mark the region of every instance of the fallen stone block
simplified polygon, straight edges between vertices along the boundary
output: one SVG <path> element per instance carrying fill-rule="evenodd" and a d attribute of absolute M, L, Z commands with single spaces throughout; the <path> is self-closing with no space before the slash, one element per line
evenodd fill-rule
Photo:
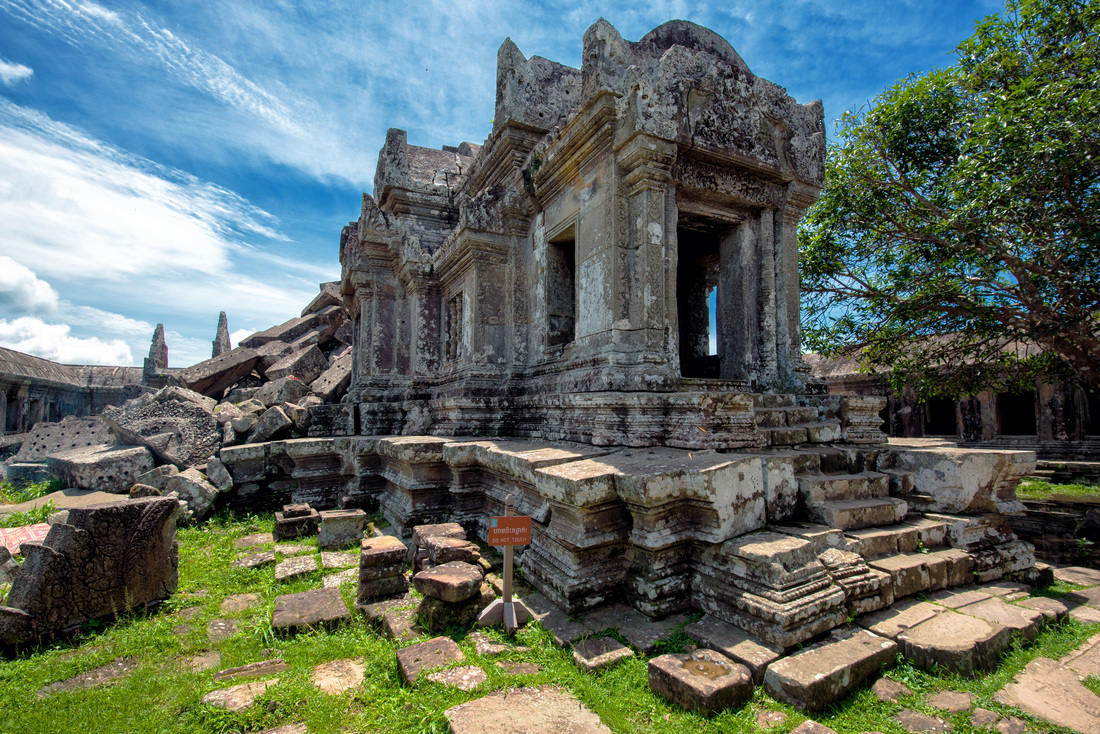
<path fill-rule="evenodd" d="M 1043 614 L 1048 623 L 1063 621 L 1068 615 L 1069 609 L 1066 604 L 1058 600 L 1042 597 L 1035 597 L 1021 600 L 1016 605 L 1037 611 Z"/>
<path fill-rule="evenodd" d="M 351 614 L 343 600 L 338 588 L 312 590 L 295 594 L 277 596 L 272 618 L 272 629 L 281 633 L 291 634 L 306 629 L 322 628 L 333 629 L 351 618 Z"/>
<path fill-rule="evenodd" d="M 327 361 L 323 353 L 315 345 L 302 351 L 288 354 L 265 370 L 265 375 L 269 380 L 273 380 L 292 376 L 307 384 L 317 380 L 327 367 Z"/>
<path fill-rule="evenodd" d="M 611 730 L 592 712 L 570 693 L 550 686 L 501 691 L 452 707 L 443 712 L 453 734 L 490 734 L 495 723 L 505 721 L 516 732 L 539 732 L 546 734 L 611 734 Z"/>
<path fill-rule="evenodd" d="M 320 520 L 320 514 L 306 504 L 296 504 L 292 505 L 284 505 L 281 512 L 275 512 L 275 521 L 273 534 L 274 540 L 286 540 L 301 537 L 311 536 L 317 534 Z"/>
<path fill-rule="evenodd" d="M 302 317 L 321 311 L 331 306 L 343 307 L 340 291 L 340 283 L 337 281 L 331 282 L 321 283 L 319 287 L 320 292 L 313 299 L 301 312 Z"/>
<path fill-rule="evenodd" d="M 403 681 L 410 686 L 414 685 L 421 674 L 429 670 L 464 660 L 465 656 L 454 641 L 446 637 L 437 637 L 422 643 L 403 648 L 397 651 L 397 658 L 399 673 Z"/>
<path fill-rule="evenodd" d="M 175 373 L 176 378 L 181 385 L 203 395 L 219 399 L 227 389 L 252 372 L 257 365 L 259 359 L 254 349 L 239 347 Z"/>
<path fill-rule="evenodd" d="M 264 407 L 270 407 L 286 403 L 298 403 L 308 392 L 308 387 L 298 379 L 290 377 L 285 377 L 268 382 L 257 391 L 253 399 L 260 402 Z"/>
<path fill-rule="evenodd" d="M 288 666 L 283 658 L 276 658 L 252 663 L 241 666 L 221 670 L 214 675 L 214 680 L 219 681 L 240 678 L 262 677 L 286 671 Z"/>
<path fill-rule="evenodd" d="M 1006 603 L 998 599 L 988 599 L 963 606 L 958 608 L 958 612 L 1001 625 L 1010 630 L 1013 635 L 1018 635 L 1029 641 L 1034 640 L 1042 626 L 1045 619 L 1041 612 L 1032 610 Z"/>
<path fill-rule="evenodd" d="M 463 602 L 478 592 L 483 582 L 483 575 L 479 567 L 460 561 L 455 561 L 440 565 L 428 570 L 417 573 L 413 578 L 413 584 L 416 589 L 426 596 L 452 603 Z"/>
<path fill-rule="evenodd" d="M 258 420 L 249 435 L 248 443 L 262 443 L 277 437 L 281 434 L 287 433 L 293 424 L 291 420 L 279 406 L 274 406 L 265 411 Z"/>
<path fill-rule="evenodd" d="M 452 603 L 426 596 L 422 600 L 416 611 L 416 617 L 420 624 L 430 632 L 437 634 L 451 628 L 468 628 L 473 626 L 481 612 L 497 598 L 487 583 L 482 583 L 475 594 L 462 602 Z"/>
<path fill-rule="evenodd" d="M 942 734 L 952 730 L 952 725 L 939 718 L 930 716 L 908 709 L 903 709 L 893 717 L 900 727 L 915 734 Z"/>
<path fill-rule="evenodd" d="M 652 691 L 685 709 L 711 715 L 742 704 L 752 696 L 753 686 L 751 674 L 745 666 L 735 663 L 719 653 L 706 649 L 684 654 L 669 654 L 653 658 L 648 665 L 648 683 Z"/>
<path fill-rule="evenodd" d="M 749 669 L 754 681 L 758 685 L 762 684 L 765 671 L 768 665 L 782 657 L 783 649 L 758 638 L 739 628 L 707 615 L 702 619 L 685 627 L 684 632 L 696 640 L 703 646 L 719 652 Z"/>
<path fill-rule="evenodd" d="M 202 473 L 192 468 L 179 473 L 171 478 L 167 483 L 164 491 L 165 495 L 175 495 L 187 506 L 182 515 L 181 522 L 196 522 L 207 516 L 213 507 L 218 494 L 217 490 Z"/>
<path fill-rule="evenodd" d="M 130 401 L 121 406 L 105 409 L 103 417 L 112 421 L 130 437 L 126 441 L 136 441 L 153 448 L 169 462 L 181 468 L 203 464 L 218 451 L 221 435 L 211 400 L 191 391 L 169 386 L 152 396 Z"/>
<path fill-rule="evenodd" d="M 323 401 L 327 403 L 337 402 L 347 390 L 350 383 L 352 362 L 352 354 L 350 350 L 333 361 L 332 365 L 327 367 L 310 385 L 310 390 Z"/>
<path fill-rule="evenodd" d="M 98 687 L 125 677 L 140 665 L 140 660 L 135 657 L 120 657 L 107 664 L 92 669 L 80 674 L 64 680 L 55 682 L 44 686 L 37 691 L 37 697 L 41 699 L 62 692 L 81 690 Z"/>
<path fill-rule="evenodd" d="M 764 686 L 772 697 L 806 711 L 820 711 L 830 704 L 837 702 L 868 679 L 893 666 L 896 659 L 897 643 L 863 630 L 848 629 L 834 631 L 826 641 L 818 643 L 771 664 L 765 672 Z"/>
<path fill-rule="evenodd" d="M 299 557 L 289 558 L 277 564 L 275 570 L 275 580 L 282 581 L 296 578 L 319 570 L 316 558 L 312 555 Z"/>
<path fill-rule="evenodd" d="M 1074 566 L 1068 566 L 1066 567 L 1057 567 L 1053 569 L 1053 574 L 1056 579 L 1065 583 L 1073 584 L 1087 587 L 1094 586 L 1100 586 L 1100 569 L 1096 569 Z"/>
<path fill-rule="evenodd" d="M 216 457 L 211 457 L 207 460 L 206 467 L 206 476 L 210 483 L 220 492 L 229 492 L 233 487 L 233 481 L 231 476 L 223 463 Z"/>
<path fill-rule="evenodd" d="M 478 564 L 481 559 L 481 555 L 477 546 L 472 542 L 455 538 L 441 537 L 429 537 L 426 543 L 426 548 L 429 560 L 433 563 L 439 565 L 455 561 L 464 562 L 470 564 Z"/>
<path fill-rule="evenodd" d="M 42 637 L 83 622 L 167 598 L 175 592 L 178 581 L 178 551 L 175 526 L 178 503 L 170 498 L 151 498 L 107 504 L 70 508 L 64 522 L 53 523 L 42 543 L 23 543 L 24 561 L 15 575 L 4 607 L 0 607 L 0 645 L 14 645 L 29 641 L 29 635 Z"/>
<path fill-rule="evenodd" d="M 48 457 L 46 463 L 53 478 L 59 480 L 64 486 L 120 494 L 127 493 L 138 477 L 153 468 L 154 460 L 149 451 L 142 447 L 122 447 L 111 445 L 98 445 L 58 452 Z"/>
<path fill-rule="evenodd" d="M 362 510 L 354 509 L 346 510 L 331 510 L 319 512 L 320 524 L 318 532 L 318 546 L 322 549 L 330 550 L 341 549 L 361 543 L 367 514 Z"/>

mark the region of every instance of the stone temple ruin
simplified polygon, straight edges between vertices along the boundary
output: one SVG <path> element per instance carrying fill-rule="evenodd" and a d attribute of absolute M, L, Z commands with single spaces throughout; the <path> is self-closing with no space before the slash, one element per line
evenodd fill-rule
<path fill-rule="evenodd" d="M 654 618 L 695 606 L 779 646 L 791 646 L 910 593 L 980 580 L 1035 575 L 1033 551 L 1005 526 L 1004 513 L 1018 510 L 1014 483 L 1034 464 L 1031 454 L 885 446 L 878 398 L 829 396 L 810 379 L 800 349 L 796 226 L 822 189 L 825 141 L 821 103 L 799 104 L 773 83 L 755 76 L 727 42 L 707 29 L 675 20 L 630 43 L 602 19 L 586 31 L 581 70 L 522 54 L 510 40 L 499 49 L 495 122 L 487 142 L 433 150 L 410 145 L 403 130 L 390 130 L 359 219 L 341 233 L 342 294 L 355 328 L 351 381 L 330 436 L 224 449 L 221 454 L 242 494 L 279 500 L 376 504 L 401 535 L 424 522 L 458 522 L 480 538 L 509 493 L 534 520 L 533 541 L 521 557 L 527 580 L 570 614 L 620 599 Z"/>
<path fill-rule="evenodd" d="M 994 579 L 1037 580 L 1033 548 L 1017 539 L 1003 518 L 1023 508 L 1013 494 L 1018 479 L 1034 467 L 1034 453 L 888 444 L 881 428 L 880 397 L 828 395 L 810 376 L 800 349 L 796 225 L 822 188 L 825 141 L 821 103 L 799 104 L 776 85 L 754 75 L 725 39 L 693 24 L 675 20 L 630 43 L 602 19 L 586 31 L 581 70 L 522 54 L 510 40 L 499 51 L 495 119 L 487 142 L 433 150 L 410 145 L 403 130 L 390 130 L 359 217 L 340 234 L 341 282 L 323 291 L 299 318 L 257 334 L 174 376 L 178 384 L 120 408 L 115 432 L 183 470 L 130 471 L 118 490 L 159 478 L 196 520 L 216 503 L 267 511 L 289 504 L 379 510 L 406 541 L 421 523 L 460 523 L 469 538 L 486 539 L 488 522 L 513 495 L 518 513 L 533 517 L 532 541 L 520 558 L 526 580 L 569 615 L 621 601 L 653 619 L 696 608 L 779 649 L 797 645 L 911 594 Z M 175 405 L 168 422 L 159 403 Z"/>

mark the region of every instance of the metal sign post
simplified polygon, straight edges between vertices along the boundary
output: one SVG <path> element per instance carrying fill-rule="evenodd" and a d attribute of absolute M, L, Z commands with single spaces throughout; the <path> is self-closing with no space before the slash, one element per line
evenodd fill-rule
<path fill-rule="evenodd" d="M 508 495 L 505 502 L 505 516 L 491 518 L 488 541 L 489 546 L 504 546 L 503 559 L 503 598 L 495 600 L 481 612 L 477 621 L 477 626 L 492 626 L 502 623 L 507 631 L 511 632 L 523 625 L 532 618 L 531 612 L 520 600 L 512 598 L 513 558 L 513 545 L 529 545 L 531 532 L 531 518 L 513 516 L 513 495 Z"/>

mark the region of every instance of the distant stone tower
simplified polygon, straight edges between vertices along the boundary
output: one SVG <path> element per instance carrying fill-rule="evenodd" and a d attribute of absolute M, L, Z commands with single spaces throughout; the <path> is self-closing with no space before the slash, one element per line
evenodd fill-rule
<path fill-rule="evenodd" d="M 142 384 L 151 387 L 164 387 L 167 383 L 168 349 L 165 341 L 163 324 L 157 324 L 152 339 L 149 355 L 144 361 Z"/>
<path fill-rule="evenodd" d="M 216 337 L 212 344 L 212 358 L 220 356 L 222 353 L 230 351 L 232 348 L 228 329 L 226 312 L 222 311 L 219 316 L 219 320 Z"/>

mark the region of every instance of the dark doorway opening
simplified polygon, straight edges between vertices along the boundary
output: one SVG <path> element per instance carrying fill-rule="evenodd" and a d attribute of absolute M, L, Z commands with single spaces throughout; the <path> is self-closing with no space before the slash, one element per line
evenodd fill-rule
<path fill-rule="evenodd" d="M 996 401 L 999 435 L 1008 436 L 1033 436 L 1037 434 L 1036 408 L 1036 395 L 1034 391 L 1028 391 L 1020 394 L 1002 393 L 997 395 Z"/>
<path fill-rule="evenodd" d="M 727 231 L 725 227 L 701 220 L 682 221 L 677 230 L 678 249 L 677 270 L 677 313 L 679 329 L 679 355 L 682 376 L 688 378 L 718 378 L 721 373 L 718 352 L 718 320 L 716 310 L 716 291 L 719 281 L 720 263 L 719 250 L 721 238 Z"/>
<path fill-rule="evenodd" d="M 576 229 L 574 225 L 556 236 L 548 244 L 547 285 L 547 346 L 567 345 L 575 340 L 576 304 Z"/>
<path fill-rule="evenodd" d="M 957 436 L 958 432 L 955 401 L 944 398 L 934 397 L 924 403 L 925 435 L 930 436 Z"/>

